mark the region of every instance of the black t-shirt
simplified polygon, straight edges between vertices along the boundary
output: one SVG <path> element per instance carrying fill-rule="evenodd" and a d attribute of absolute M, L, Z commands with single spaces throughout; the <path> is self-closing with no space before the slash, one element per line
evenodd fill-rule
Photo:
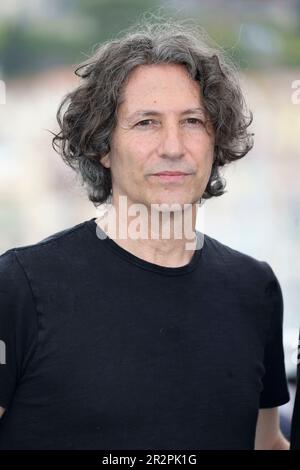
<path fill-rule="evenodd" d="M 296 394 L 294 407 L 292 424 L 291 437 L 291 449 L 296 450 L 300 450 L 300 363 L 299 363 L 298 364 L 297 383 L 297 390 Z M 300 353 L 298 356 L 298 363 L 300 358 Z M 300 344 L 300 335 L 299 337 L 299 346 Z"/>
<path fill-rule="evenodd" d="M 0 449 L 253 449 L 258 408 L 276 407 L 289 401 L 284 365 L 282 338 L 283 301 L 280 285 L 269 264 L 239 252 L 204 234 L 203 249 L 196 250 L 188 265 L 173 268 L 157 265 L 138 258 L 109 238 L 102 239 L 97 236 L 95 219 L 91 219 L 33 245 L 9 250 L 0 257 L 0 337 L 6 346 L 6 363 L 0 366 L 0 405 L 7 409 L 0 421 Z"/>

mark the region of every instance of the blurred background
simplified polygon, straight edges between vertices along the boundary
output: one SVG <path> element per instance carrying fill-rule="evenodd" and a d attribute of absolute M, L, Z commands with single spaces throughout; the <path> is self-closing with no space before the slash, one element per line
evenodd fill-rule
<path fill-rule="evenodd" d="M 182 1 L 117 0 L 2 0 L 0 6 L 0 255 L 10 248 L 34 243 L 53 233 L 99 215 L 74 174 L 65 165 L 51 147 L 52 136 L 48 130 L 57 131 L 55 113 L 64 95 L 79 84 L 79 78 L 74 75 L 76 65 L 87 58 L 98 44 L 112 37 L 138 20 L 141 14 L 162 7 L 163 13 L 180 18 L 193 18 L 205 29 L 217 45 L 221 46 L 238 67 L 247 102 L 254 115 L 252 130 L 255 134 L 255 148 L 243 159 L 223 170 L 228 192 L 221 197 L 206 201 L 199 211 L 197 226 L 199 230 L 238 250 L 270 263 L 281 284 L 285 306 L 284 337 L 286 364 L 292 398 L 289 404 L 281 407 L 282 426 L 287 437 L 294 396 L 300 307 L 300 185 L 299 177 L 300 92 L 300 47 L 300 0 L 188 0 Z"/>

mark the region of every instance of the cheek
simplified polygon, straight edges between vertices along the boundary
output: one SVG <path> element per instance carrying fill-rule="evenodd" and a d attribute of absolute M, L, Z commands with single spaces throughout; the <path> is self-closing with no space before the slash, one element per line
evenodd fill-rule
<path fill-rule="evenodd" d="M 128 147 L 127 152 L 126 159 L 127 157 L 127 163 L 130 168 L 132 174 L 139 178 L 147 171 L 147 167 L 149 168 L 150 163 L 151 149 L 153 146 L 150 149 L 146 140 L 144 138 L 141 142 L 141 139 L 137 139 L 139 140 L 132 141 L 130 147 Z"/>
<path fill-rule="evenodd" d="M 196 150 L 193 154 L 196 155 L 195 160 L 196 160 L 197 174 L 197 180 L 208 180 L 210 176 L 213 162 L 214 154 L 214 147 L 210 144 L 203 146 L 202 142 L 202 146 Z"/>
<path fill-rule="evenodd" d="M 211 167 L 213 162 L 214 152 L 214 148 L 210 145 L 203 145 L 203 141 L 200 146 L 194 146 L 193 149 L 190 149 L 190 155 L 193 155 L 193 159 L 196 167 L 197 167 L 198 172 L 204 174 L 211 170 Z"/>

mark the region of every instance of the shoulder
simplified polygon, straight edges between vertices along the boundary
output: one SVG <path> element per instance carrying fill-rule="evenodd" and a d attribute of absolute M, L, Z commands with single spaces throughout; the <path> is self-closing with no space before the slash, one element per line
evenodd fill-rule
<path fill-rule="evenodd" d="M 208 262 L 212 264 L 211 277 L 222 279 L 222 294 L 224 297 L 233 296 L 239 304 L 243 312 L 250 311 L 251 317 L 263 325 L 263 331 L 272 336 L 273 334 L 277 335 L 280 330 L 283 319 L 283 297 L 281 287 L 277 276 L 268 262 L 261 260 L 230 247 L 209 236 L 205 236 L 207 249 L 206 254 Z"/>
<path fill-rule="evenodd" d="M 227 272 L 232 274 L 237 273 L 240 279 L 245 278 L 255 279 L 259 281 L 269 282 L 274 281 L 274 272 L 268 262 L 261 260 L 225 244 L 206 234 L 205 235 L 205 241 L 207 249 L 207 255 L 211 261 L 211 262 L 224 268 Z"/>
<path fill-rule="evenodd" d="M 212 265 L 212 272 L 220 275 L 226 285 L 246 302 L 253 303 L 257 302 L 267 310 L 275 310 L 282 313 L 283 309 L 283 300 L 281 287 L 277 276 L 269 263 L 237 250 L 205 234 L 206 246 L 206 255 L 207 263 Z"/>
<path fill-rule="evenodd" d="M 50 235 L 36 243 L 22 246 L 15 247 L 8 250 L 0 256 L 0 258 L 9 254 L 13 252 L 16 254 L 39 250 L 45 250 L 50 249 L 56 244 L 68 242 L 72 237 L 75 238 L 79 236 L 81 232 L 85 230 L 86 220 L 84 222 L 62 230 L 54 233 Z"/>
<path fill-rule="evenodd" d="M 58 255 L 59 252 L 64 252 L 69 249 L 74 251 L 85 235 L 85 231 L 86 221 L 81 223 L 54 233 L 36 243 L 11 248 L 2 254 L 0 256 L 0 272 L 9 269 L 17 269 L 17 265 L 22 265 L 22 261 L 30 259 L 32 261 L 40 258 L 50 260 L 52 256 Z"/>
<path fill-rule="evenodd" d="M 41 286 L 45 288 L 58 285 L 62 280 L 69 279 L 73 272 L 82 273 L 82 267 L 92 260 L 91 246 L 90 231 L 86 227 L 86 221 L 76 225 L 52 234 L 34 244 L 23 246 L 15 247 L 8 250 L 0 256 L 0 292 L 4 293 L 4 297 L 13 301 L 14 293 L 18 297 L 25 292 L 29 295 L 30 291 L 35 299 L 40 295 Z"/>

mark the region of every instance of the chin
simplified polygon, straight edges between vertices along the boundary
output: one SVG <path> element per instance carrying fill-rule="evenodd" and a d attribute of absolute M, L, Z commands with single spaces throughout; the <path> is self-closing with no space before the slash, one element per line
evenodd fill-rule
<path fill-rule="evenodd" d="M 188 197 L 177 197 L 177 198 L 173 196 L 174 197 L 163 197 L 153 198 L 149 204 L 157 204 L 161 206 L 160 211 L 163 212 L 167 212 L 171 210 L 175 211 L 174 212 L 183 210 L 184 209 L 184 205 L 188 205 L 193 203 L 193 198 L 192 200 L 190 196 Z"/>

